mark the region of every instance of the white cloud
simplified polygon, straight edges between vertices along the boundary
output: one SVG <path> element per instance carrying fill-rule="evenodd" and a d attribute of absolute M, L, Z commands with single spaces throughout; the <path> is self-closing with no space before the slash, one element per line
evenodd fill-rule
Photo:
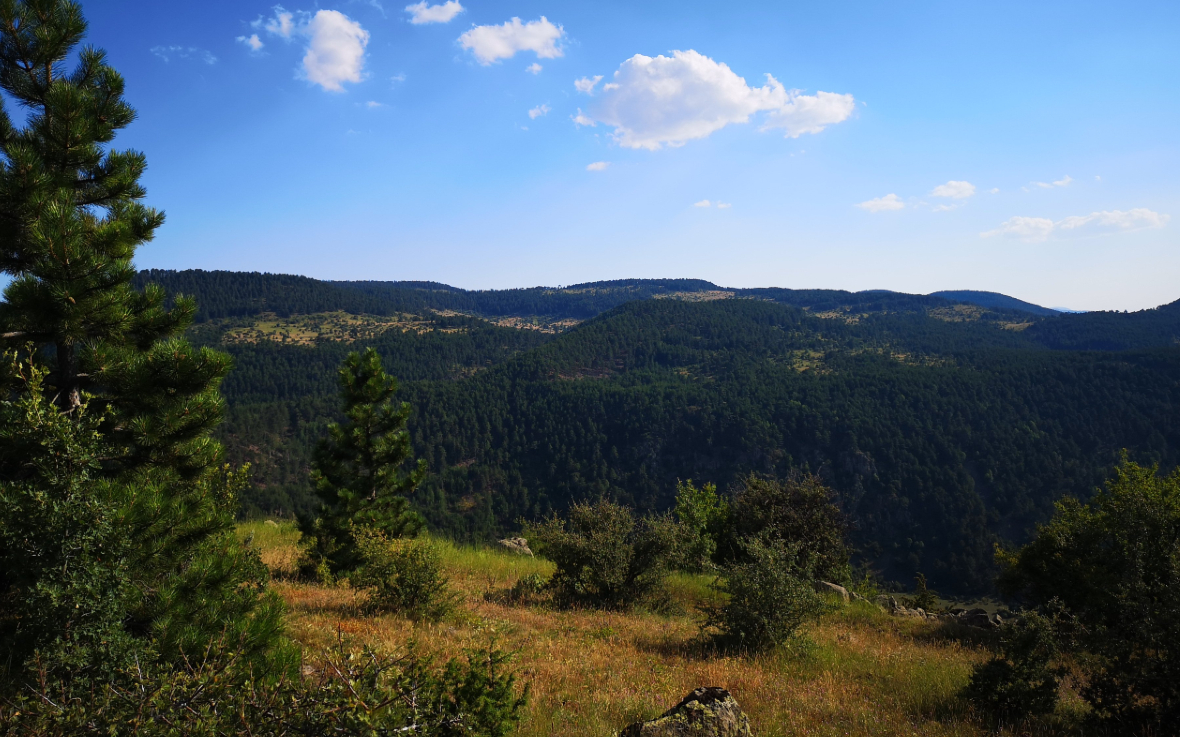
<path fill-rule="evenodd" d="M 385 107 L 385 105 L 379 102 L 375 101 L 369 101 L 364 105 L 369 109 L 375 109 Z"/>
<path fill-rule="evenodd" d="M 546 103 L 528 110 L 529 119 L 534 119 L 548 114 L 551 109 Z"/>
<path fill-rule="evenodd" d="M 991 194 L 997 194 L 1001 191 L 1000 190 L 999 188 L 993 188 L 989 190 L 990 195 Z"/>
<path fill-rule="evenodd" d="M 403 72 L 391 77 L 391 81 L 395 84 L 398 84 L 406 81 L 407 77 L 406 74 Z"/>
<path fill-rule="evenodd" d="M 364 63 L 364 51 L 371 36 L 359 24 L 338 11 L 330 10 L 320 10 L 312 17 L 305 30 L 309 42 L 303 61 L 304 71 L 308 80 L 330 91 L 343 91 L 343 82 L 361 82 Z"/>
<path fill-rule="evenodd" d="M 195 47 L 174 46 L 156 46 L 151 49 L 152 53 L 166 62 L 170 62 L 172 58 L 185 59 L 195 59 L 210 65 L 216 64 L 218 58 L 209 51 Z"/>
<path fill-rule="evenodd" d="M 906 206 L 897 195 L 892 193 L 882 197 L 873 199 L 857 204 L 856 207 L 860 208 L 873 213 L 885 211 L 893 211 L 902 209 Z"/>
<path fill-rule="evenodd" d="M 501 25 L 476 26 L 460 36 L 459 42 L 463 48 L 472 51 L 479 63 L 486 66 L 500 59 L 507 59 L 522 51 L 533 51 L 540 58 L 557 58 L 563 56 L 563 49 L 557 44 L 564 35 L 564 29 L 551 23 L 543 15 L 539 20 L 522 23 L 520 19 L 515 17 Z"/>
<path fill-rule="evenodd" d="M 597 124 L 595 120 L 585 115 L 581 109 L 579 108 L 576 115 L 571 117 L 577 126 L 581 126 L 596 127 Z"/>
<path fill-rule="evenodd" d="M 534 63 L 525 68 L 526 71 L 535 75 L 539 74 L 544 68 L 538 63 L 534 62 Z"/>
<path fill-rule="evenodd" d="M 972 184 L 968 182 L 951 180 L 944 184 L 936 187 L 931 191 L 930 196 L 943 198 L 962 199 L 968 198 L 974 195 L 976 191 L 976 187 Z"/>
<path fill-rule="evenodd" d="M 747 122 L 757 112 L 768 112 L 761 130 L 782 128 L 788 138 L 822 131 L 825 127 L 846 120 L 856 108 L 853 96 L 822 92 L 810 97 L 797 90 L 788 90 L 770 74 L 762 87 L 751 87 L 727 66 L 695 51 L 672 51 L 672 57 L 658 56 L 654 58 L 638 54 L 625 61 L 614 74 L 612 82 L 603 86 L 600 100 L 588 115 L 591 119 L 613 126 L 615 139 L 621 146 L 656 150 L 665 145 L 680 146 L 691 140 L 703 138 L 730 124 Z"/>
<path fill-rule="evenodd" d="M 451 0 L 439 5 L 430 5 L 424 0 L 416 4 L 406 6 L 405 11 L 411 14 L 410 23 L 417 25 L 436 23 L 447 23 L 466 10 L 457 0 Z"/>
<path fill-rule="evenodd" d="M 1043 242 L 1056 233 L 1063 231 L 1079 231 L 1083 233 L 1096 234 L 1115 232 L 1126 232 L 1148 228 L 1161 228 L 1170 221 L 1170 216 L 1158 213 L 1145 208 L 1138 208 L 1127 211 L 1116 210 L 1096 212 L 1083 216 L 1071 216 L 1055 222 L 1047 218 L 1013 217 L 994 230 L 981 233 L 982 237 L 1001 236 L 1015 238 L 1028 242 Z"/>
<path fill-rule="evenodd" d="M 246 36 L 240 36 L 236 38 L 237 41 L 244 44 L 253 52 L 259 52 L 264 47 L 264 43 L 259 38 L 258 34 L 253 34 L 248 37 Z"/>
<path fill-rule="evenodd" d="M 610 162 L 602 161 L 594 162 L 586 166 L 587 171 L 599 172 L 604 171 L 610 166 Z"/>
<path fill-rule="evenodd" d="M 1030 186 L 1043 189 L 1049 189 L 1069 186 L 1068 185 L 1073 181 L 1069 175 L 1065 175 L 1062 179 L 1051 182 L 1031 182 Z"/>
<path fill-rule="evenodd" d="M 716 206 L 720 209 L 728 209 L 732 207 L 732 203 L 726 203 L 718 202 Z"/>
<path fill-rule="evenodd" d="M 694 203 L 693 207 L 700 208 L 709 208 L 712 206 L 712 202 L 707 199 Z"/>
<path fill-rule="evenodd" d="M 251 23 L 252 27 L 264 29 L 270 34 L 279 36 L 285 39 L 290 39 L 296 30 L 295 14 L 287 11 L 282 6 L 276 5 L 273 9 L 274 15 L 270 18 L 260 17 Z M 306 12 L 300 15 L 307 16 Z"/>
<path fill-rule="evenodd" d="M 575 81 L 574 85 L 577 92 L 585 94 L 592 95 L 595 87 L 604 77 L 601 75 L 597 75 L 593 77 L 584 77 Z"/>

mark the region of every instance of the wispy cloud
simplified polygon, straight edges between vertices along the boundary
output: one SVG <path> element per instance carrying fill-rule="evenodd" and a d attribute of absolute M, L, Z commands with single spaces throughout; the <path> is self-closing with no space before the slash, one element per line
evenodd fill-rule
<path fill-rule="evenodd" d="M 538 63 L 535 62 L 527 67 L 526 67 L 525 71 L 535 75 L 539 74 L 544 68 Z"/>
<path fill-rule="evenodd" d="M 856 207 L 860 208 L 873 213 L 888 211 L 892 211 L 904 209 L 905 205 L 903 201 L 895 194 L 892 193 L 885 196 L 865 201 L 857 204 Z"/>
<path fill-rule="evenodd" d="M 265 45 L 256 33 L 249 36 L 237 36 L 236 41 L 245 45 L 253 52 L 258 54 Z"/>
<path fill-rule="evenodd" d="M 706 199 L 697 202 L 693 204 L 693 207 L 698 208 L 711 208 L 713 204 L 710 200 Z"/>
<path fill-rule="evenodd" d="M 1037 181 L 1031 183 L 1023 189 L 1030 192 L 1030 188 L 1047 189 L 1066 187 L 1070 185 L 1073 180 L 1069 175 L 1065 175 L 1059 180 L 1048 182 Z"/>
<path fill-rule="evenodd" d="M 417 25 L 440 23 L 447 23 L 466 10 L 457 0 L 448 0 L 447 2 L 437 5 L 430 5 L 425 1 L 405 7 L 405 11 L 411 15 L 410 23 Z"/>
<path fill-rule="evenodd" d="M 197 47 L 187 47 L 173 45 L 169 46 L 156 46 L 151 48 L 151 53 L 169 63 L 172 59 L 193 59 L 209 65 L 217 64 L 218 59 L 211 52 Z"/>
<path fill-rule="evenodd" d="M 982 237 L 1008 237 L 1030 242 L 1043 242 L 1052 236 L 1075 233 L 1093 235 L 1116 232 L 1126 232 L 1150 228 L 1163 228 L 1170 220 L 1170 216 L 1144 208 L 1137 208 L 1125 211 L 1118 210 L 1094 212 L 1088 215 L 1067 217 L 1057 221 L 1046 218 L 1015 216 L 993 230 L 981 233 Z"/>
<path fill-rule="evenodd" d="M 611 162 L 602 161 L 594 162 L 586 166 L 586 171 L 599 172 L 604 171 L 609 168 Z"/>
<path fill-rule="evenodd" d="M 530 119 L 535 119 L 539 117 L 547 115 L 552 109 L 546 104 L 542 104 L 529 110 L 528 113 Z"/>
<path fill-rule="evenodd" d="M 540 58 L 560 58 L 564 53 L 559 43 L 564 35 L 564 29 L 558 25 L 554 25 L 543 16 L 538 20 L 523 23 L 516 17 L 500 25 L 476 26 L 460 36 L 459 43 L 465 49 L 470 50 L 481 65 L 487 66 L 499 60 L 513 57 L 517 52 L 532 51 Z"/>
<path fill-rule="evenodd" d="M 595 87 L 603 78 L 601 74 L 593 77 L 582 77 L 581 79 L 575 80 L 574 85 L 577 92 L 589 95 L 592 95 Z"/>

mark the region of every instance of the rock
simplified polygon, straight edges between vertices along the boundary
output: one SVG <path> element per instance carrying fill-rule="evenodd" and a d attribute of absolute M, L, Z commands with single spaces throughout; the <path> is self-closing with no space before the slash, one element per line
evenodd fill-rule
<path fill-rule="evenodd" d="M 821 581 L 816 581 L 814 585 L 816 592 L 823 594 L 836 594 L 840 596 L 844 602 L 848 602 L 850 598 L 849 592 L 843 587 L 832 583 Z"/>
<path fill-rule="evenodd" d="M 499 545 L 517 554 L 523 555 L 534 556 L 528 544 L 528 541 L 524 538 L 508 538 L 499 540 Z"/>
<path fill-rule="evenodd" d="M 894 597 L 883 594 L 877 596 L 874 601 L 883 608 L 891 611 L 899 608 L 896 600 Z"/>
<path fill-rule="evenodd" d="M 997 629 L 1000 625 L 993 620 L 994 615 L 989 615 L 985 612 L 980 613 L 968 614 L 960 618 L 961 623 L 965 625 L 982 629 Z"/>
<path fill-rule="evenodd" d="M 634 723 L 620 733 L 620 737 L 752 737 L 749 721 L 737 702 L 727 690 L 717 687 L 697 688 L 679 703 L 660 717 L 651 721 Z"/>
<path fill-rule="evenodd" d="M 851 595 L 852 600 L 860 602 L 867 602 L 868 600 L 863 596 L 859 594 L 854 592 L 850 592 L 850 597 Z"/>

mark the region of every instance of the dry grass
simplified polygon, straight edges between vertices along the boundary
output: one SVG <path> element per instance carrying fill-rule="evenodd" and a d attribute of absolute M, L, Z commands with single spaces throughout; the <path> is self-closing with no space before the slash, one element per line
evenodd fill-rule
<path fill-rule="evenodd" d="M 362 617 L 356 591 L 279 581 L 275 586 L 291 607 L 290 622 L 292 634 L 312 651 L 328 646 L 340 631 L 381 648 L 398 651 L 413 639 L 424 650 L 445 658 L 493 642 L 516 653 L 521 679 L 531 685 L 528 714 L 517 734 L 528 736 L 614 735 L 630 721 L 656 716 L 697 686 L 718 684 L 732 691 L 749 714 L 758 737 L 802 735 L 990 735 L 955 695 L 966 683 L 973 665 L 989 655 L 966 631 L 950 632 L 928 622 L 890 617 L 871 604 L 843 606 L 807 631 L 806 642 L 773 654 L 755 657 L 719 654 L 700 638 L 697 606 L 712 596 L 707 577 L 679 575 L 672 578 L 660 610 L 622 613 L 503 604 L 493 593 L 507 589 L 523 575 L 551 573 L 548 561 L 439 542 L 453 585 L 465 601 L 458 614 L 442 624 L 414 623 L 395 616 Z M 291 525 L 243 524 L 242 536 L 251 534 L 268 564 L 283 572 L 291 568 L 298 534 Z M 1051 724 L 1004 734 L 1058 734 Z"/>

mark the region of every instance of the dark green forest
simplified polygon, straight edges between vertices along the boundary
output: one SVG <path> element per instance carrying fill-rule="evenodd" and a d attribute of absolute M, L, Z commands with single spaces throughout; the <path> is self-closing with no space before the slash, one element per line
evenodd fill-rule
<path fill-rule="evenodd" d="M 374 346 L 411 404 L 415 455 L 428 461 L 431 473 L 413 501 L 437 532 L 463 539 L 488 539 L 579 501 L 607 497 L 649 511 L 670 507 L 678 478 L 726 487 L 742 474 L 811 470 L 829 482 L 851 520 L 858 557 L 891 579 L 907 581 L 920 570 L 942 591 L 983 592 L 994 576 L 994 545 L 1024 543 L 1065 494 L 1086 498 L 1103 482 L 1125 447 L 1136 461 L 1175 467 L 1180 452 L 1180 303 L 1137 313 L 1062 314 L 968 304 L 937 296 L 784 289 L 732 290 L 693 280 L 607 282 L 561 288 L 471 292 L 429 282 L 331 283 L 298 277 L 220 272 L 142 272 L 139 280 L 198 297 L 201 311 L 191 334 L 232 354 L 236 365 L 222 386 L 229 407 L 220 433 L 234 462 L 251 462 L 256 486 L 246 497 L 247 513 L 295 513 L 312 503 L 307 476 L 311 447 L 338 412 L 334 371 L 349 351 Z M 388 330 L 371 339 L 304 346 L 224 341 L 225 330 L 262 314 L 303 315 L 331 311 L 368 315 L 417 314 L 431 326 L 425 331 Z M 490 319 L 505 316 L 582 320 L 572 329 L 553 333 L 496 326 Z"/>

